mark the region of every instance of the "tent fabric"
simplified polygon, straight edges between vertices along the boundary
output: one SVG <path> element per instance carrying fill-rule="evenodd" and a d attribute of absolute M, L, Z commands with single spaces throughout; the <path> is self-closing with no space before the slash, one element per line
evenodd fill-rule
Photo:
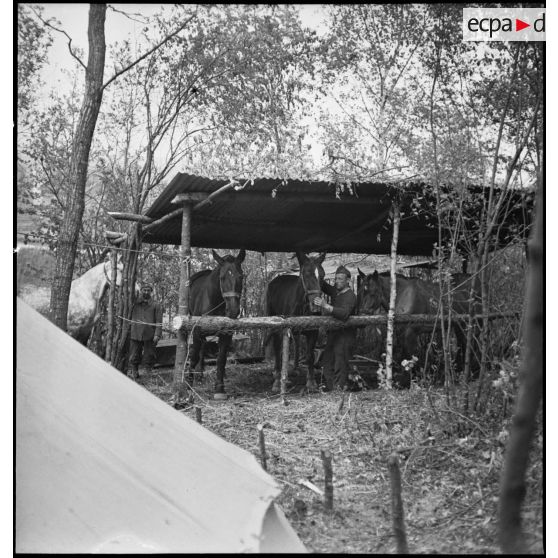
<path fill-rule="evenodd" d="M 263 471 L 253 455 L 223 440 L 196 422 L 183 415 L 113 368 L 18 299 L 17 307 L 16 462 L 16 551 L 53 553 L 128 552 L 304 552 L 305 548 L 274 501 L 281 491 L 273 478 Z"/>
<path fill-rule="evenodd" d="M 192 213 L 191 228 L 191 245 L 197 247 L 267 251 L 292 252 L 296 250 L 376 254 L 389 254 L 391 249 L 392 226 L 390 215 L 396 188 L 388 183 L 352 183 L 349 189 L 329 182 L 290 180 L 275 178 L 256 178 L 251 181 L 237 180 L 242 188 L 217 195 L 207 204 Z M 405 184 L 401 205 L 402 215 L 399 232 L 398 253 L 402 255 L 432 256 L 435 243 L 439 242 L 435 200 L 431 188 L 421 181 Z M 227 185 L 228 180 L 217 180 L 186 174 L 178 173 L 147 210 L 146 216 L 156 220 L 179 208 L 173 201 L 177 195 L 200 193 L 208 195 Z M 533 203 L 533 193 L 509 192 L 509 201 L 513 208 L 505 216 L 505 226 L 499 228 L 500 242 L 506 242 L 510 232 L 527 228 Z M 182 216 L 178 215 L 146 229 L 143 242 L 180 245 Z M 481 208 L 483 191 L 477 187 L 470 187 L 477 192 L 463 208 L 471 222 L 478 222 Z"/>

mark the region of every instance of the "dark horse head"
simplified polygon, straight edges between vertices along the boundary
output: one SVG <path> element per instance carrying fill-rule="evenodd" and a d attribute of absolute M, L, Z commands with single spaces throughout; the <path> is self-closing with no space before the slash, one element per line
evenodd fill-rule
<path fill-rule="evenodd" d="M 215 271 L 218 273 L 220 292 L 225 302 L 225 315 L 230 318 L 236 319 L 240 312 L 240 300 L 243 283 L 243 274 L 241 265 L 245 258 L 246 253 L 243 248 L 236 257 L 229 255 L 222 257 L 213 250 L 213 256 L 218 265 Z"/>
<path fill-rule="evenodd" d="M 325 258 L 326 253 L 321 253 L 317 258 L 311 258 L 302 252 L 296 250 L 296 254 L 300 267 L 300 278 L 304 291 L 305 299 L 312 314 L 320 314 L 320 307 L 313 305 L 313 299 L 317 296 L 321 296 L 320 280 L 324 278 L 325 273 L 321 265 Z"/>
<path fill-rule="evenodd" d="M 387 312 L 389 305 L 389 300 L 388 295 L 383 287 L 381 278 L 375 270 L 373 274 L 366 275 L 358 268 L 357 287 L 357 305 L 359 314 L 370 315 L 380 314 L 383 310 Z"/>

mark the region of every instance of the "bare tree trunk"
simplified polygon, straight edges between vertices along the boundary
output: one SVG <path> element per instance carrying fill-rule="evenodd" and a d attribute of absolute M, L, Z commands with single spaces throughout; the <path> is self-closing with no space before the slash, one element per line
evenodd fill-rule
<path fill-rule="evenodd" d="M 530 267 L 525 300 L 526 307 L 524 325 L 524 347 L 521 374 L 522 380 L 519 391 L 516 408 L 510 433 L 500 487 L 499 515 L 500 523 L 500 543 L 504 553 L 524 553 L 525 549 L 521 528 L 520 509 L 526 492 L 525 477 L 528 461 L 528 451 L 535 427 L 537 414 L 542 395 L 543 371 L 543 214 L 544 216 L 542 187 L 539 192 L 536 218 L 532 237 L 529 243 Z"/>
<path fill-rule="evenodd" d="M 111 283 L 109 287 L 109 295 L 107 307 L 107 332 L 106 337 L 105 360 L 110 362 L 111 358 L 113 340 L 114 336 L 114 326 L 115 322 L 114 317 L 114 306 L 117 272 L 117 249 L 114 248 L 111 255 L 111 262 L 112 266 L 111 271 Z"/>
<path fill-rule="evenodd" d="M 480 402 L 484 389 L 485 380 L 488 370 L 488 341 L 489 325 L 488 320 L 483 320 L 482 325 L 480 344 L 480 364 L 479 379 L 477 387 L 477 391 L 474 404 L 474 410 L 481 409 Z M 483 311 L 489 308 L 488 275 L 486 268 L 488 264 L 489 250 L 489 245 L 487 241 L 483 254 L 481 262 L 480 280 L 481 284 L 481 302 Z"/>
<path fill-rule="evenodd" d="M 90 4 L 88 33 L 89 43 L 89 54 L 86 74 L 85 93 L 73 145 L 70 164 L 68 196 L 58 240 L 55 272 L 51 292 L 50 309 L 53 322 L 62 329 L 66 331 L 69 298 L 76 254 L 79 231 L 81 227 L 85 204 L 85 190 L 90 150 L 97 119 L 102 101 L 105 54 L 105 35 L 104 30 L 106 10 L 106 4 Z"/>
<path fill-rule="evenodd" d="M 122 248 L 123 271 L 122 272 L 122 283 L 119 292 L 118 310 L 116 317 L 116 331 L 113 341 L 111 360 L 112 365 L 122 371 L 126 369 L 126 361 L 128 341 L 128 337 L 131 325 L 131 314 L 134 301 L 138 252 L 141 247 L 141 225 L 133 224 L 128 234 L 128 239 L 126 242 L 126 246 Z"/>
<path fill-rule="evenodd" d="M 393 370 L 393 359 L 394 323 L 396 292 L 396 268 L 397 250 L 400 218 L 400 214 L 398 202 L 393 203 L 393 227 L 391 251 L 390 286 L 390 297 L 387 324 L 386 351 L 386 378 L 388 386 L 392 386 Z"/>
<path fill-rule="evenodd" d="M 181 258 L 179 294 L 179 314 L 184 315 L 189 314 L 190 272 L 190 263 L 192 254 L 191 249 L 191 226 L 192 204 L 189 201 L 182 206 Z M 187 356 L 188 334 L 183 332 L 179 331 L 177 345 L 173 378 L 173 389 L 177 397 L 184 382 L 184 371 L 187 364 L 186 360 Z"/>

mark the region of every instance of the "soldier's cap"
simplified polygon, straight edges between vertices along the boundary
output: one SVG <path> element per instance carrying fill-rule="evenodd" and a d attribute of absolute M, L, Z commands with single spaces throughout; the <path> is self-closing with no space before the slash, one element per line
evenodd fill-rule
<path fill-rule="evenodd" d="M 141 289 L 145 289 L 147 288 L 151 290 L 152 292 L 153 288 L 153 287 L 151 283 L 147 282 L 143 282 L 141 285 Z"/>
<path fill-rule="evenodd" d="M 338 267 L 335 273 L 336 274 L 345 274 L 349 279 L 351 276 L 351 274 L 347 268 L 341 265 L 341 266 Z"/>

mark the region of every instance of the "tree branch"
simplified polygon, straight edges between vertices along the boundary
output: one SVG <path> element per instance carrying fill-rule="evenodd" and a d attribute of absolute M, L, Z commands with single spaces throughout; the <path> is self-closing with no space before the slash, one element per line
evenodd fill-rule
<path fill-rule="evenodd" d="M 166 37 L 151 49 L 145 53 L 133 62 L 113 75 L 102 87 L 103 90 L 111 83 L 115 80 L 121 75 L 132 68 L 140 62 L 149 56 L 173 38 L 189 24 L 198 14 L 194 14 L 189 18 L 179 27 L 172 33 Z"/>
<path fill-rule="evenodd" d="M 146 24 L 148 22 L 148 18 L 144 16 L 143 16 L 139 13 L 132 13 L 130 14 L 126 12 L 117 9 L 113 6 L 107 4 L 107 8 L 110 9 L 116 13 L 118 13 L 133 21 L 135 21 L 142 24 Z M 131 16 L 135 16 L 139 18 L 143 18 L 143 20 L 139 19 L 136 19 Z"/>
<path fill-rule="evenodd" d="M 70 36 L 63 30 L 56 27 L 50 23 L 50 20 L 44 20 L 41 16 L 33 7 L 34 6 L 29 6 L 33 12 L 43 24 L 64 35 L 68 38 L 68 48 L 71 55 L 85 70 L 87 69 L 86 65 L 82 61 L 74 52 L 71 46 L 72 40 Z"/>

